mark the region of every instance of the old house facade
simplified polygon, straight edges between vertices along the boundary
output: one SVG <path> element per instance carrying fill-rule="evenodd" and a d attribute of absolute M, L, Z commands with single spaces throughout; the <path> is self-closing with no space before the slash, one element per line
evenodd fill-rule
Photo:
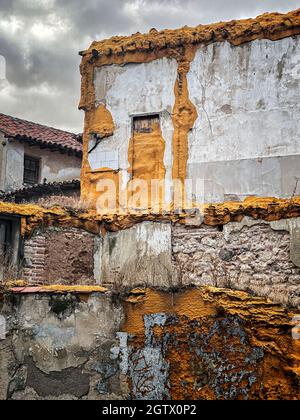
<path fill-rule="evenodd" d="M 65 182 L 80 178 L 82 145 L 75 134 L 66 132 L 9 116 L 0 113 L 0 160 L 1 164 L 0 177 L 0 191 L 7 193 L 22 189 L 23 187 L 56 182 Z"/>
<path fill-rule="evenodd" d="M 267 196 L 287 198 L 295 193 L 296 180 L 299 176 L 300 130 L 299 117 L 300 41 L 296 28 L 278 14 L 265 14 L 255 21 L 248 20 L 158 32 L 153 29 L 146 35 L 137 34 L 130 37 L 115 37 L 111 39 L 93 43 L 87 51 L 82 52 L 82 98 L 80 106 L 86 113 L 85 143 L 82 175 L 83 197 L 95 203 L 95 184 L 104 177 L 114 179 L 119 187 L 125 189 L 131 179 L 158 179 L 165 181 L 165 201 L 174 199 L 172 187 L 175 180 L 202 180 L 204 193 L 187 191 L 188 199 L 200 202 L 222 202 L 228 200 L 240 200 L 253 195 L 262 197 Z M 298 19 L 297 13 L 290 13 L 291 19 Z"/>
<path fill-rule="evenodd" d="M 299 83 L 298 60 L 300 25 L 300 9 L 288 14 L 267 14 L 252 19 L 158 32 L 153 29 L 148 33 L 95 42 L 81 55 L 82 95 L 80 106 L 85 112 L 81 193 L 85 208 L 47 207 L 0 202 L 0 218 L 16 217 L 19 228 L 10 235 L 22 244 L 24 266 L 19 281 L 0 282 L 0 399 L 195 400 L 268 400 L 277 399 L 300 400 L 300 199 L 297 181 L 299 166 Z M 158 195 L 158 202 L 174 200 L 175 185 L 202 179 L 204 196 L 186 187 L 182 191 L 194 202 L 208 201 L 199 213 L 170 207 L 169 211 L 147 208 L 137 211 L 117 208 L 103 213 L 101 205 L 111 201 L 111 184 L 130 197 L 132 180 L 146 181 L 146 195 L 153 180 L 162 181 L 163 193 Z"/>
<path fill-rule="evenodd" d="M 0 113 L 0 197 L 1 201 L 24 202 L 34 202 L 46 197 L 56 195 L 70 195 L 79 196 L 82 146 L 76 135 L 56 129 L 5 115 Z M 0 219 L 0 253 L 1 267 L 0 278 L 4 275 L 3 270 L 7 270 L 9 265 L 12 269 L 12 274 L 18 267 L 23 257 L 23 251 L 20 239 L 20 217 L 11 215 L 2 215 Z"/>

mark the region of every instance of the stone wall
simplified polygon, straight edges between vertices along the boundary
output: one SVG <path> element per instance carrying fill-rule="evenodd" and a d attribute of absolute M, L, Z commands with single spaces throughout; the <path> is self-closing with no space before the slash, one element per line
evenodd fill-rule
<path fill-rule="evenodd" d="M 202 226 L 198 228 L 191 228 L 176 226 L 173 230 L 173 256 L 178 269 L 181 284 L 186 285 L 190 284 L 215 286 L 247 291 L 254 295 L 268 297 L 274 301 L 300 308 L 300 269 L 291 262 L 290 255 L 290 246 L 291 240 L 289 232 L 284 230 L 280 231 L 273 230 L 269 224 L 258 224 L 253 226 L 244 226 L 238 231 L 233 231 L 226 237 L 226 233 L 215 227 Z"/>
<path fill-rule="evenodd" d="M 194 285 L 214 286 L 246 291 L 256 296 L 269 297 L 272 301 L 295 307 L 300 308 L 300 269 L 294 254 L 299 255 L 299 242 L 293 237 L 299 226 L 299 219 L 284 220 L 270 223 L 246 218 L 240 223 L 232 223 L 219 227 L 208 226 L 203 224 L 199 226 L 189 226 L 167 223 L 144 222 L 123 231 L 106 233 L 100 240 L 100 245 L 95 257 L 97 282 L 101 284 L 113 284 L 116 289 L 124 287 L 178 287 Z"/>
<path fill-rule="evenodd" d="M 43 230 L 39 230 L 29 239 L 25 239 L 24 252 L 24 259 L 23 278 L 32 283 L 38 283 L 49 284 L 53 283 L 78 284 L 94 284 L 94 266 L 95 236 L 83 230 L 72 228 L 65 229 L 55 228 L 50 228 Z"/>
<path fill-rule="evenodd" d="M 300 309 L 299 224 L 299 218 L 283 220 L 276 222 L 267 222 L 246 218 L 242 222 L 229 224 L 219 227 L 208 226 L 203 224 L 199 226 L 189 226 L 168 222 L 142 222 L 126 229 L 114 232 L 103 231 L 99 236 L 78 228 L 61 228 L 55 227 L 37 230 L 30 238 L 25 238 L 24 246 L 23 279 L 33 284 L 94 284 L 109 285 L 118 291 L 125 288 L 142 287 L 177 288 L 193 285 L 222 287 L 249 292 L 255 296 L 268 297 L 272 301 Z"/>
<path fill-rule="evenodd" d="M 92 287 L 89 293 L 78 290 L 78 294 L 57 293 L 5 293 L 0 300 L 1 327 L 0 346 L 0 399 L 106 399 L 169 399 L 173 400 L 186 399 L 299 399 L 299 341 L 292 339 L 292 314 L 278 306 L 250 296 L 245 293 L 221 289 L 190 288 L 180 292 L 136 289 L 122 298 L 108 291 L 104 293 L 92 293 Z"/>

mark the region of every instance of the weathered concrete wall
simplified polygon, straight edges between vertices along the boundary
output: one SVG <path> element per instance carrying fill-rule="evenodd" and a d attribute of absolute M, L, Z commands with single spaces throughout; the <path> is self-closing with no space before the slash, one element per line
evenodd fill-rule
<path fill-rule="evenodd" d="M 235 194 L 239 196 L 255 195 L 288 197 L 292 195 L 295 187 L 295 177 L 299 177 L 299 143 L 300 127 L 297 116 L 299 112 L 299 84 L 300 36 L 283 39 L 275 42 L 267 40 L 258 40 L 235 47 L 227 43 L 217 43 L 207 46 L 200 46 L 187 76 L 191 101 L 197 106 L 198 118 L 192 131 L 189 136 L 188 178 L 210 179 L 223 186 L 225 194 Z"/>
<path fill-rule="evenodd" d="M 94 256 L 96 244 L 96 239 L 94 235 L 83 230 L 71 228 L 64 229 L 56 228 L 47 229 L 37 230 L 31 238 L 25 240 L 24 249 L 23 276 L 24 280 L 34 283 L 51 284 L 55 283 L 70 284 L 94 284 Z"/>
<path fill-rule="evenodd" d="M 116 333 L 122 320 L 122 310 L 104 295 L 96 295 L 89 297 L 88 301 L 81 301 L 77 295 L 36 295 L 32 294 L 24 297 L 10 296 L 1 306 L 1 314 L 7 319 L 6 330 L 6 340 L 0 342 L 0 383 L 1 399 L 11 398 L 16 399 L 40 399 L 49 398 L 70 399 L 85 398 L 94 399 L 103 397 L 110 398 L 126 396 L 126 392 L 122 392 L 122 383 L 116 361 L 110 357 L 110 349 L 118 344 Z"/>
<path fill-rule="evenodd" d="M 58 152 L 51 152 L 51 150 L 45 149 L 41 149 L 37 146 L 28 146 L 27 144 L 12 140 L 8 142 L 7 149 L 7 161 L 5 177 L 5 191 L 21 188 L 23 184 L 24 160 L 24 155 L 27 154 L 30 156 L 40 159 L 40 177 L 39 182 L 43 182 L 45 179 L 47 182 L 62 181 L 80 178 L 81 163 L 81 159 L 77 157 L 66 154 L 62 154 Z"/>
<path fill-rule="evenodd" d="M 172 285 L 172 264 L 171 241 L 171 223 L 157 223 L 145 222 L 126 230 L 114 233 L 108 233 L 101 239 L 99 249 L 95 261 L 99 275 L 98 281 L 103 284 L 113 284 L 117 287 L 128 287 L 140 285 L 148 286 L 169 287 Z"/>
<path fill-rule="evenodd" d="M 8 399 L 137 399 L 299 399 L 299 342 L 292 338 L 292 315 L 277 306 L 260 299 L 254 299 L 245 293 L 206 288 L 202 289 L 189 289 L 178 293 L 138 289 L 121 301 L 109 293 L 85 295 L 63 294 L 5 294 L 0 302 L 0 312 L 5 324 L 5 336 L 0 337 L 0 399 Z"/>

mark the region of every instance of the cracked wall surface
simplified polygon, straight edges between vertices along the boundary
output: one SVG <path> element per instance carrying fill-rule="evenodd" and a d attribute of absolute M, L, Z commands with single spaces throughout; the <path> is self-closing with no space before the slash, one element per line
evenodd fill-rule
<path fill-rule="evenodd" d="M 163 160 L 167 172 L 161 179 L 165 179 L 165 200 L 169 203 L 173 198 L 171 186 L 173 180 L 198 179 L 204 180 L 204 192 L 187 192 L 187 199 L 194 201 L 224 201 L 224 197 L 244 198 L 251 195 L 289 197 L 294 193 L 295 177 L 299 176 L 299 149 L 298 144 L 299 128 L 297 115 L 299 96 L 299 10 L 286 14 L 266 14 L 254 19 L 157 32 L 154 28 L 147 35 L 136 34 L 131 37 L 116 37 L 92 44 L 90 48 L 82 53 L 81 73 L 82 77 L 82 95 L 80 106 L 86 113 L 84 144 L 84 159 L 82 175 L 82 197 L 95 207 L 98 194 L 94 183 L 108 175 L 97 168 L 97 153 L 114 151 L 118 156 L 118 178 L 115 170 L 114 181 L 119 189 L 126 189 L 127 181 L 134 175 L 129 171 L 131 151 L 128 155 L 128 143 L 132 135 L 131 116 L 147 113 L 161 113 L 162 137 L 165 142 L 165 151 L 157 145 L 158 162 Z M 137 173 L 137 178 L 153 177 L 153 172 L 145 156 L 155 155 L 150 135 L 143 138 L 145 154 L 136 154 L 136 166 L 142 168 L 142 177 Z M 103 107 L 113 120 L 114 130 L 105 131 L 105 137 L 93 151 L 89 153 L 90 135 L 96 125 L 101 138 L 107 119 L 103 113 L 98 113 L 99 107 Z"/>
<path fill-rule="evenodd" d="M 291 400 L 299 398 L 299 342 L 292 338 L 293 314 L 262 299 L 252 297 L 246 293 L 214 288 L 189 288 L 180 292 L 143 289 L 137 289 L 119 298 L 110 292 L 81 294 L 52 292 L 20 294 L 8 292 L 1 296 L 0 306 L 1 316 L 5 318 L 5 338 L 0 338 L 0 399 L 92 399 L 96 400 L 125 399 L 226 399 L 286 399 Z"/>
<path fill-rule="evenodd" d="M 101 216 L 94 212 L 74 212 L 61 208 L 46 209 L 31 205 L 2 204 L 3 214 L 17 215 L 21 217 L 21 233 L 25 254 L 23 276 L 18 276 L 32 285 L 49 284 L 67 284 L 71 285 L 94 284 L 110 285 L 119 290 L 128 287 L 179 287 L 193 285 L 209 285 L 247 291 L 257 296 L 269 297 L 272 301 L 296 308 L 300 308 L 299 284 L 300 280 L 299 265 L 299 220 L 300 212 L 299 199 L 287 200 L 255 199 L 251 198 L 242 203 L 227 203 L 205 207 L 203 217 L 194 217 L 184 214 L 175 216 L 171 214 L 161 218 L 147 215 L 136 217 L 111 217 Z"/>

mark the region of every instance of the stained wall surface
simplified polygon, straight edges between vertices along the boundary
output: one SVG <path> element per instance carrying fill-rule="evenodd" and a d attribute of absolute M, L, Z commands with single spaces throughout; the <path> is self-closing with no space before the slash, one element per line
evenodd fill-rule
<path fill-rule="evenodd" d="M 22 278 L 30 284 L 36 284 L 40 283 L 45 284 L 94 284 L 94 254 L 96 251 L 96 236 L 81 229 L 68 228 L 64 229 L 55 227 L 47 229 L 43 228 L 36 230 L 32 236 L 24 241 L 24 246 L 22 264 Z"/>
<path fill-rule="evenodd" d="M 124 231 L 116 232 L 108 232 L 105 236 L 100 239 L 99 249 L 95 257 L 95 263 L 98 268 L 95 272 L 99 273 L 98 282 L 102 284 L 111 284 L 117 287 L 130 287 L 140 285 L 144 285 L 162 287 L 168 287 L 172 286 L 173 271 L 172 258 L 171 231 L 171 223 L 158 223 L 144 222 Z"/>
<path fill-rule="evenodd" d="M 215 399 L 223 400 L 248 399 L 299 399 L 299 341 L 292 339 L 293 315 L 279 307 L 248 295 L 223 289 L 195 289 L 191 288 L 177 293 L 173 291 L 135 290 L 120 299 L 110 293 L 72 294 L 53 293 L 4 294 L 0 302 L 0 325 L 2 332 L 0 339 L 0 399 L 97 399 L 125 399 L 168 400 Z"/>
<path fill-rule="evenodd" d="M 238 46 L 233 46 L 228 43 L 215 43 L 208 46 L 199 46 L 187 77 L 191 101 L 197 106 L 198 118 L 189 137 L 188 177 L 210 179 L 223 187 L 225 194 L 235 194 L 239 196 L 254 195 L 288 197 L 292 195 L 295 188 L 295 177 L 299 177 L 299 156 L 300 148 L 298 139 L 300 134 L 299 114 L 300 50 L 300 36 L 282 39 L 278 41 L 258 40 Z"/>
<path fill-rule="evenodd" d="M 166 179 L 172 179 L 172 137 L 173 133 L 172 112 L 175 100 L 174 87 L 177 74 L 177 64 L 175 60 L 164 58 L 149 63 L 135 64 L 128 64 L 122 67 L 114 65 L 96 68 L 94 76 L 95 96 L 95 106 L 103 104 L 111 114 L 115 125 L 115 130 L 112 136 L 103 139 L 97 147 L 87 157 L 92 170 L 97 170 L 107 167 L 113 169 L 119 169 L 121 173 L 121 183 L 125 188 L 130 176 L 128 172 L 130 164 L 128 157 L 129 145 L 132 134 L 132 119 L 133 115 L 160 114 L 162 135 L 165 143 L 165 151 L 163 159 L 166 170 Z M 114 156 L 103 157 L 107 159 L 106 165 L 102 158 L 104 152 L 113 152 Z M 147 164 L 152 162 L 145 162 L 144 172 L 147 173 Z M 143 147 L 147 148 L 147 138 Z M 115 160 L 114 164 L 109 160 Z"/>
<path fill-rule="evenodd" d="M 173 58 L 159 58 L 149 62 L 103 65 L 94 69 L 95 108 L 103 104 L 111 116 L 115 126 L 113 134 L 101 139 L 99 145 L 87 156 L 92 171 L 99 170 L 107 161 L 107 167 L 121 172 L 121 184 L 124 188 L 131 176 L 128 172 L 130 165 L 128 154 L 129 143 L 132 136 L 132 115 L 161 113 L 162 136 L 165 142 L 164 163 L 166 170 L 165 179 L 172 182 L 172 170 L 178 165 L 177 160 L 188 161 L 179 163 L 183 167 L 187 164 L 186 178 L 204 180 L 204 192 L 194 191 L 189 193 L 189 198 L 208 201 L 224 201 L 224 197 L 243 198 L 250 195 L 265 196 L 289 197 L 297 191 L 295 178 L 300 176 L 299 169 L 299 104 L 300 55 L 299 48 L 300 36 L 294 36 L 274 41 L 261 39 L 235 46 L 226 41 L 207 45 L 201 44 L 194 47 L 196 55 L 190 57 L 189 68 L 186 73 L 188 98 L 195 110 L 195 121 L 190 130 L 185 126 L 185 114 L 192 111 L 179 97 L 177 81 L 181 80 L 179 63 Z M 177 136 L 183 147 L 185 130 L 188 130 L 188 154 L 179 153 L 174 142 L 175 122 L 180 127 Z M 166 202 L 172 198 L 172 191 L 167 184 Z M 141 166 L 147 174 L 147 164 L 141 160 Z M 150 147 L 145 136 L 144 148 Z"/>

